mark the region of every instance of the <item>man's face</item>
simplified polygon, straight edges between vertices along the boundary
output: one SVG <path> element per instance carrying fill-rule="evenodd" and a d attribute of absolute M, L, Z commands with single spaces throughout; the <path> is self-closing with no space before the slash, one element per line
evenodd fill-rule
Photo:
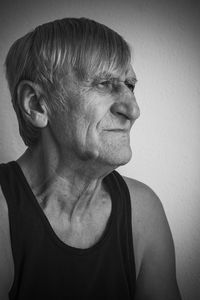
<path fill-rule="evenodd" d="M 85 160 L 94 160 L 106 165 L 118 166 L 127 163 L 130 159 L 132 154 L 130 146 L 130 130 L 134 122 L 139 116 L 139 109 L 133 92 L 136 81 L 135 73 L 130 65 L 126 72 L 119 77 L 115 74 L 99 75 L 89 82 L 83 82 L 79 88 L 79 92 L 74 88 L 72 95 L 66 102 L 66 108 L 61 112 L 57 113 L 52 119 L 52 124 L 53 136 L 55 137 L 57 145 L 61 148 L 61 152 L 74 159 Z"/>

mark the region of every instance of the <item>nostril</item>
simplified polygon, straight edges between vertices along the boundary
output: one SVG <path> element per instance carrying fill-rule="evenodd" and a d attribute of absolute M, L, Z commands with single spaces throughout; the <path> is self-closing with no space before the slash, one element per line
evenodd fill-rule
<path fill-rule="evenodd" d="M 111 107 L 111 112 L 114 114 L 119 115 L 123 115 L 121 116 L 125 115 L 126 117 L 126 108 L 124 104 L 120 103 L 114 103 Z"/>
<path fill-rule="evenodd" d="M 119 112 L 117 112 L 117 116 L 118 115 L 123 118 L 128 119 L 129 119 L 127 115 L 123 113 Z"/>

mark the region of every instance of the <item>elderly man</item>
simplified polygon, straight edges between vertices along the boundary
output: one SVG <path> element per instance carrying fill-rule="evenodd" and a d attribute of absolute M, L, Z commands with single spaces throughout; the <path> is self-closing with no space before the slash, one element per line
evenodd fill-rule
<path fill-rule="evenodd" d="M 0 170 L 1 193 L 0 198 L 0 300 L 89 299 L 125 300 L 129 299 L 176 300 L 180 299 L 175 272 L 175 257 L 172 236 L 160 201 L 151 189 L 138 181 L 122 177 L 114 169 L 127 163 L 131 158 L 130 139 L 130 129 L 139 115 L 139 109 L 134 94 L 136 76 L 130 63 L 130 49 L 122 37 L 112 30 L 94 21 L 83 18 L 67 18 L 42 25 L 18 40 L 13 44 L 6 58 L 6 74 L 14 108 L 18 118 L 20 134 L 28 148 L 18 160 L 1 165 Z"/>

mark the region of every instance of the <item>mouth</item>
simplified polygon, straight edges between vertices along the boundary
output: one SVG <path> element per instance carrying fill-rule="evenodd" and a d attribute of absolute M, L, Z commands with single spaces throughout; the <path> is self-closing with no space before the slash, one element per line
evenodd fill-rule
<path fill-rule="evenodd" d="M 129 130 L 127 129 L 116 128 L 112 129 L 105 129 L 104 131 L 112 132 L 121 133 L 129 133 Z"/>

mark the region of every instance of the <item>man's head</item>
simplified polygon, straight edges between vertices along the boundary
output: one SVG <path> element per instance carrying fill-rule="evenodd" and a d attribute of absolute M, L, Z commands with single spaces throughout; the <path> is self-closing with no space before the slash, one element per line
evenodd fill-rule
<path fill-rule="evenodd" d="M 19 124 L 20 133 L 26 145 L 31 146 L 35 144 L 38 140 L 40 135 L 41 129 L 33 125 L 25 115 L 20 100 L 22 90 L 20 85 L 32 82 L 32 86 L 34 90 L 43 91 L 40 95 L 50 114 L 63 108 L 68 98 L 73 94 L 73 88 L 78 87 L 80 82 L 88 82 L 92 78 L 112 73 L 122 74 L 130 63 L 130 50 L 128 45 L 120 35 L 107 27 L 94 21 L 83 18 L 78 19 L 72 18 L 67 18 L 38 26 L 37 28 L 16 41 L 10 49 L 5 62 L 6 68 L 6 74 L 14 108 L 16 112 Z"/>

